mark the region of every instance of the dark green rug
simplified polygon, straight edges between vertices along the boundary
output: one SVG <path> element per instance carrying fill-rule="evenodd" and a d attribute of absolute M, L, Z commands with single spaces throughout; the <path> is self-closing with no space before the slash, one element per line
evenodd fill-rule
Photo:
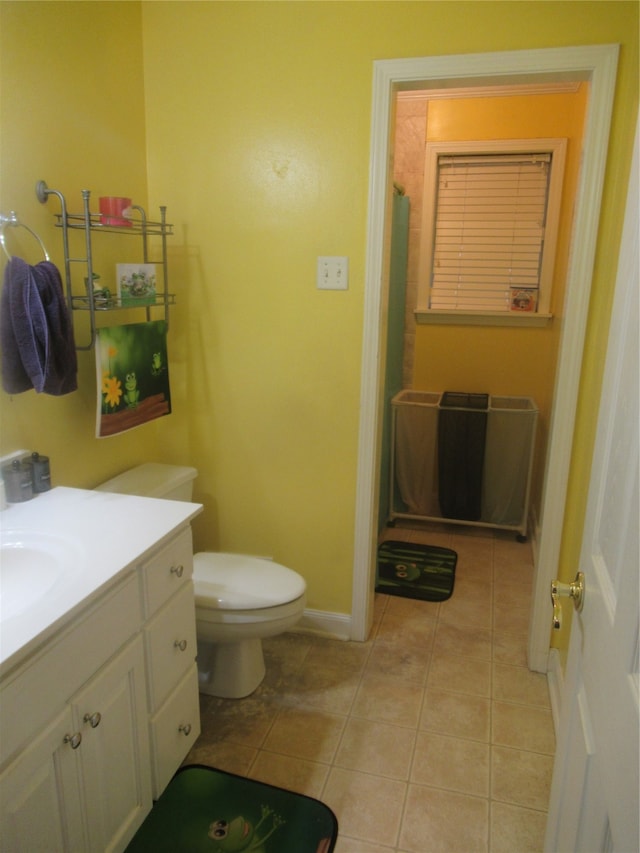
<path fill-rule="evenodd" d="M 457 556 L 456 552 L 446 548 L 389 540 L 379 545 L 378 550 L 376 592 L 435 602 L 444 601 L 452 595 L 454 585 Z"/>
<path fill-rule="evenodd" d="M 126 849 L 126 853 L 247 853 L 332 853 L 337 837 L 337 820 L 332 811 L 321 802 L 312 798 L 202 765 L 191 765 L 181 768 L 175 775 Z"/>

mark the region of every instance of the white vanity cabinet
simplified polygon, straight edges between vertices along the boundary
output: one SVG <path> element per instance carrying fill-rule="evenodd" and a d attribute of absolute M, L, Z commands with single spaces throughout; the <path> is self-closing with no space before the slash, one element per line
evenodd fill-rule
<path fill-rule="evenodd" d="M 143 643 L 137 636 L 106 665 L 72 701 L 74 731 L 82 735 L 81 745 L 78 749 L 88 832 L 88 849 L 101 851 L 120 849 L 126 845 L 147 815 L 151 800 L 148 741 L 144 736 L 146 716 Z"/>
<path fill-rule="evenodd" d="M 86 847 L 84 839 L 81 780 L 78 755 L 68 741 L 74 732 L 71 709 L 66 709 L 52 720 L 38 736 L 34 738 L 14 762 L 0 774 L 0 848 L 4 851 L 33 851 L 37 853 L 66 850 L 81 850 Z"/>
<path fill-rule="evenodd" d="M 195 609 L 192 582 L 192 531 L 187 524 L 158 549 L 148 548 L 139 561 L 115 574 L 114 580 L 78 607 L 10 670 L 4 672 L 0 681 L 0 850 L 5 853 L 45 853 L 95 851 L 123 851 L 200 733 L 196 656 Z"/>
<path fill-rule="evenodd" d="M 3 766 L 5 757 L 13 754 L 0 774 L 0 849 L 5 853 L 50 853 L 54 851 L 123 850 L 151 807 L 151 796 L 143 642 L 139 633 L 141 606 L 137 574 L 133 571 L 35 655 L 11 678 L 4 679 L 1 687 L 0 750 Z"/>
<path fill-rule="evenodd" d="M 177 536 L 165 547 L 151 557 L 141 568 L 144 607 L 146 618 L 144 629 L 148 696 L 149 707 L 153 798 L 158 798 L 200 734 L 200 725 L 196 646 L 195 602 L 192 579 L 193 569 L 193 554 L 191 530 L 187 529 Z"/>

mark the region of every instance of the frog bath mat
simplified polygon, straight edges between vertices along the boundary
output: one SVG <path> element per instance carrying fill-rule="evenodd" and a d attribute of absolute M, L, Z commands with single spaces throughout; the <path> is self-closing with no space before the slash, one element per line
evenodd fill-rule
<path fill-rule="evenodd" d="M 379 545 L 378 550 L 376 592 L 429 601 L 444 601 L 452 595 L 454 585 L 457 556 L 456 552 L 446 548 L 389 540 Z"/>
<path fill-rule="evenodd" d="M 337 837 L 337 820 L 329 807 L 313 798 L 203 765 L 189 765 L 179 770 L 157 802 L 128 847 L 126 853 L 330 853 L 334 850 Z"/>
<path fill-rule="evenodd" d="M 143 323 L 129 324 L 98 329 L 96 342 L 97 402 L 96 436 L 100 438 L 115 435 L 171 413 L 171 402 L 167 350 L 167 322 L 162 320 Z"/>

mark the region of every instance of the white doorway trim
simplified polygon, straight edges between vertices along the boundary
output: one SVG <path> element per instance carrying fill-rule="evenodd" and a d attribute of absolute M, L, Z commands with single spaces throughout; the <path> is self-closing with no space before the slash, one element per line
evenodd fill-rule
<path fill-rule="evenodd" d="M 390 60 L 374 62 L 362 366 L 356 504 L 351 639 L 365 641 L 372 625 L 375 567 L 381 409 L 381 373 L 384 369 L 382 348 L 384 305 L 386 207 L 391 186 L 391 142 L 394 93 L 400 90 L 557 81 L 590 81 L 590 93 L 584 137 L 582 169 L 578 188 L 566 292 L 565 317 L 557 368 L 545 473 L 529 642 L 529 667 L 546 673 L 549 650 L 550 610 L 548 590 L 558 564 L 580 375 L 616 76 L 618 51 L 617 44 Z"/>

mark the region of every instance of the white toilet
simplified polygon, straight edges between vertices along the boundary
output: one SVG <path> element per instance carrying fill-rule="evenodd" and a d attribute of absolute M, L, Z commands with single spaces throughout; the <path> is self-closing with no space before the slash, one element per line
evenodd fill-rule
<path fill-rule="evenodd" d="M 303 615 L 306 597 L 306 582 L 297 573 L 269 559 L 235 554 L 203 552 L 194 555 L 194 580 L 200 692 L 215 696 L 227 698 L 241 698 L 253 692 L 263 680 L 265 673 L 262 639 L 291 629 Z M 133 468 L 98 486 L 97 490 L 173 500 L 191 500 L 193 483 L 197 473 L 195 468 L 155 463 L 148 463 Z"/>

